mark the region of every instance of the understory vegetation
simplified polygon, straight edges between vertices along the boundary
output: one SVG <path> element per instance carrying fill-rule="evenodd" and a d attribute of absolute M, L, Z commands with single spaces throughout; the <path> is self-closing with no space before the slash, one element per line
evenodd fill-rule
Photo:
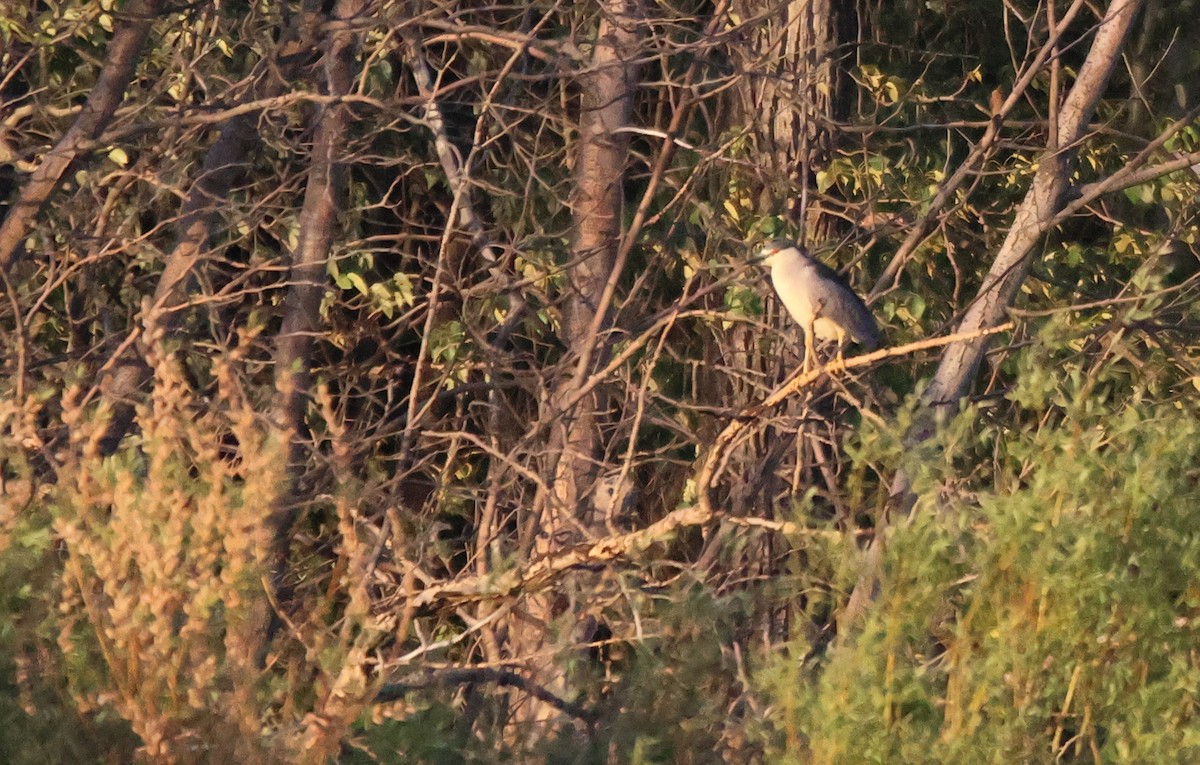
<path fill-rule="evenodd" d="M 876 0 L 531 3 L 59 1 L 0 6 L 0 763 L 714 763 L 1200 763 L 1200 207 L 1199 5 L 1193 0 L 919 2 Z M 883 349 L 807 347 L 752 255 L 777 236 L 797 241 L 866 300 L 884 335 Z"/>

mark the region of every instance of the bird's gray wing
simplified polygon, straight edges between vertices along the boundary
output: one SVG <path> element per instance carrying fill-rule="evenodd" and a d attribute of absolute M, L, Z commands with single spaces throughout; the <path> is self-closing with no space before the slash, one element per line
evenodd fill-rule
<path fill-rule="evenodd" d="M 840 316 L 832 317 L 848 331 L 860 345 L 870 350 L 876 349 L 880 343 L 880 333 L 873 315 L 864 302 L 840 274 L 817 259 L 812 257 L 811 261 L 820 277 L 835 285 L 841 297 L 842 310 L 839 311 Z"/>

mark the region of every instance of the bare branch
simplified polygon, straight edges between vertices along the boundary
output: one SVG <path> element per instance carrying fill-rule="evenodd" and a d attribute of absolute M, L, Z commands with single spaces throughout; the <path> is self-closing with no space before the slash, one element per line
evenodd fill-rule
<path fill-rule="evenodd" d="M 975 332 L 994 325 L 1000 320 L 1025 278 L 1032 260 L 1031 255 L 1048 223 L 1058 212 L 1067 180 L 1067 154 L 1085 134 L 1086 127 L 1101 96 L 1141 2 L 1137 0 L 1113 0 L 1098 28 L 1092 46 L 1059 114 L 1059 133 L 1053 140 L 1056 147 L 1043 156 L 1032 186 L 1012 222 L 1006 239 L 979 291 L 959 325 L 961 332 Z M 981 335 L 975 339 L 949 346 L 925 395 L 925 401 L 937 405 L 954 403 L 961 397 L 978 366 L 986 347 L 986 336 Z"/>
<path fill-rule="evenodd" d="M 486 576 L 470 576 L 432 584 L 412 595 L 409 603 L 414 607 L 424 609 L 439 604 L 457 605 L 500 599 L 522 593 L 536 593 L 552 586 L 559 576 L 567 571 L 636 558 L 640 552 L 674 537 L 681 529 L 709 524 L 724 514 L 712 506 L 711 488 L 719 475 L 728 449 L 743 431 L 754 425 L 763 412 L 778 405 L 824 376 L 869 366 L 886 358 L 899 357 L 969 339 L 965 332 L 943 337 L 931 338 L 850 358 L 836 359 L 821 367 L 797 374 L 777 388 L 762 402 L 744 410 L 723 429 L 708 451 L 696 479 L 698 498 L 697 504 L 677 509 L 643 529 L 624 534 L 606 537 L 550 554 L 525 566 Z M 980 331 L 986 336 L 1010 330 L 1013 326 L 1006 324 Z M 789 527 L 780 527 L 780 531 L 788 531 Z"/>
<path fill-rule="evenodd" d="M 46 156 L 27 182 L 0 227 L 0 272 L 7 272 L 18 258 L 31 225 L 71 165 L 83 152 L 82 146 L 102 131 L 121 102 L 153 23 L 163 10 L 163 0 L 132 0 L 122 11 L 123 22 L 114 34 L 107 50 L 107 56 L 85 105 L 72 125 Z"/>
<path fill-rule="evenodd" d="M 479 683 L 493 683 L 500 686 L 517 688 L 567 714 L 583 721 L 596 720 L 596 714 L 579 704 L 568 701 L 552 693 L 543 686 L 513 670 L 485 667 L 465 668 L 423 672 L 385 684 L 375 696 L 375 703 L 386 703 L 398 700 L 414 692 L 431 688 L 446 687 Z"/>
<path fill-rule="evenodd" d="M 929 232 L 935 220 L 955 193 L 994 149 L 1000 137 L 1005 118 L 1021 101 L 1029 87 L 1043 70 L 1043 66 L 1055 51 L 1068 25 L 1085 5 L 1084 0 L 1074 0 L 1056 28 L 1017 81 L 994 114 L 983 135 L 975 145 L 968 156 L 951 175 L 939 187 L 920 219 L 914 222 L 899 249 L 876 281 L 870 296 L 874 299 L 893 286 L 903 267 Z"/>
<path fill-rule="evenodd" d="M 1081 140 L 1123 46 L 1141 0 L 1113 0 L 1096 31 L 1095 40 L 1057 117 L 1058 129 L 1041 161 L 1030 189 L 1012 221 L 1007 236 L 980 289 L 959 324 L 959 332 L 969 337 L 947 347 L 938 368 L 922 399 L 930 409 L 914 424 L 907 437 L 915 443 L 931 438 L 938 426 L 937 412 L 959 403 L 982 360 L 991 331 L 1004 315 L 1028 273 L 1037 244 L 1060 209 L 1068 175 L 1068 155 Z M 848 627 L 856 623 L 879 592 L 878 577 L 886 535 L 880 534 L 866 555 L 861 575 L 839 622 Z M 911 479 L 903 469 L 895 474 L 891 488 L 895 515 L 902 516 L 910 512 L 915 500 L 911 491 Z"/>

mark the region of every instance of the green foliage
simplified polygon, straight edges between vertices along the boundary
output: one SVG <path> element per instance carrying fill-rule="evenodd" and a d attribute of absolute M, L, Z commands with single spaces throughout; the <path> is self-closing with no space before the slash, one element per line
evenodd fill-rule
<path fill-rule="evenodd" d="M 767 412 L 754 406 L 800 362 L 758 270 L 738 271 L 754 243 L 780 235 L 803 240 L 865 292 L 914 229 L 923 233 L 872 304 L 891 345 L 947 332 L 971 303 L 1042 158 L 1055 112 L 1088 50 L 1096 3 L 1085 6 L 1002 125 L 993 114 L 1045 39 L 1047 3 L 926 0 L 858 4 L 857 30 L 830 50 L 856 90 L 827 114 L 818 103 L 833 87 L 784 45 L 823 25 L 734 11 L 713 20 L 713 3 L 649 4 L 627 72 L 637 91 L 614 145 L 629 144 L 619 190 L 620 241 L 577 252 L 588 168 L 581 158 L 582 98 L 607 12 L 599 3 L 382 4 L 355 20 L 354 97 L 331 104 L 323 37 L 342 26 L 300 14 L 331 3 L 176 4 L 155 26 L 118 113 L 76 160 L 29 233 L 0 305 L 0 762 L 210 758 L 240 761 L 658 763 L 793 762 L 1166 762 L 1199 760 L 1194 708 L 1200 599 L 1197 542 L 1197 177 L 1190 167 L 1102 196 L 1050 231 L 967 404 L 918 445 L 906 436 L 929 415 L 917 403 L 934 355 L 899 353 Z M 0 9 L 0 205 L 8 206 L 95 89 L 121 3 L 54 0 Z M 1197 0 L 1150 4 L 1088 136 L 1072 147 L 1067 193 L 1115 174 L 1194 104 Z M 276 365 L 308 194 L 317 190 L 316 122 L 337 106 L 348 112 L 336 154 L 349 179 L 326 263 L 319 314 L 308 317 L 307 410 L 281 419 Z M 882 595 L 855 636 L 821 653 L 862 571 L 862 541 L 886 527 L 890 479 L 902 469 L 919 498 L 914 515 L 888 534 Z M 545 577 L 504 597 L 476 599 L 490 585 L 609 535 L 608 545 L 696 504 L 703 489 L 720 518 Z M 441 671 L 500 666 L 549 687 L 585 713 L 532 721 L 526 689 L 486 681 L 437 684 Z M 233 109 L 252 119 L 253 144 L 228 187 L 194 194 Z M 155 307 L 165 263 L 179 243 L 196 245 L 184 301 Z M 607 518 L 586 518 L 598 480 L 619 466 L 639 493 Z M 299 520 L 280 555 L 284 584 L 273 593 L 264 537 L 286 496 Z M 714 486 L 698 487 L 697 468 L 730 423 L 744 427 Z M 133 429 L 102 455 L 98 426 L 123 402 L 141 404 Z M 932 203 L 994 125 L 999 136 L 938 211 Z M 431 682 L 397 702 L 373 704 L 376 688 L 410 672 Z M 110 379 L 129 362 L 154 368 L 157 382 L 114 393 Z M 1198 122 L 1166 140 L 1154 163 L 1200 147 Z M 603 308 L 594 337 L 571 336 L 570 312 Z M 612 633 L 583 646 L 577 628 L 585 611 Z M 154 307 L 179 318 L 166 337 L 146 337 Z M 575 275 L 621 251 L 621 273 Z M 434 75 L 433 94 L 413 77 L 418 52 Z M 458 596 L 416 600 L 477 576 Z M 586 438 L 555 440 L 583 421 Z M 197 216 L 213 228 L 196 241 Z"/>
<path fill-rule="evenodd" d="M 472 748 L 459 711 L 450 705 L 435 702 L 416 709 L 403 706 L 398 710 L 402 716 L 399 720 L 385 717 L 360 722 L 361 728 L 354 747 L 337 761 L 342 765 L 399 765 L 406 763 L 425 765 L 456 765 L 460 763 L 487 762 L 485 757 L 472 753 Z"/>
<path fill-rule="evenodd" d="M 837 646 L 819 676 L 781 665 L 775 684 L 786 743 L 778 753 L 778 761 L 814 763 L 978 763 L 1096 761 L 1119 763 L 1190 762 L 1200 756 L 1200 722 L 1195 697 L 1200 671 L 1194 649 L 1200 634 L 1200 536 L 1200 419 L 1195 408 L 1124 401 L 1105 404 L 1087 380 L 1041 365 L 1041 374 L 1028 373 L 1011 398 L 1043 424 L 1001 435 L 1003 450 L 1021 479 L 943 491 L 890 535 L 882 595 L 853 644 Z"/>

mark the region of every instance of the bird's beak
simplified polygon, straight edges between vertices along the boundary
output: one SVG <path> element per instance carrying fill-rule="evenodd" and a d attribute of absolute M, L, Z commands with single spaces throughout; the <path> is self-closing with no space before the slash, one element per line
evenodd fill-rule
<path fill-rule="evenodd" d="M 761 265 L 771 269 L 773 265 L 774 258 L 778 251 L 777 249 L 764 246 L 750 262 L 755 265 Z"/>

